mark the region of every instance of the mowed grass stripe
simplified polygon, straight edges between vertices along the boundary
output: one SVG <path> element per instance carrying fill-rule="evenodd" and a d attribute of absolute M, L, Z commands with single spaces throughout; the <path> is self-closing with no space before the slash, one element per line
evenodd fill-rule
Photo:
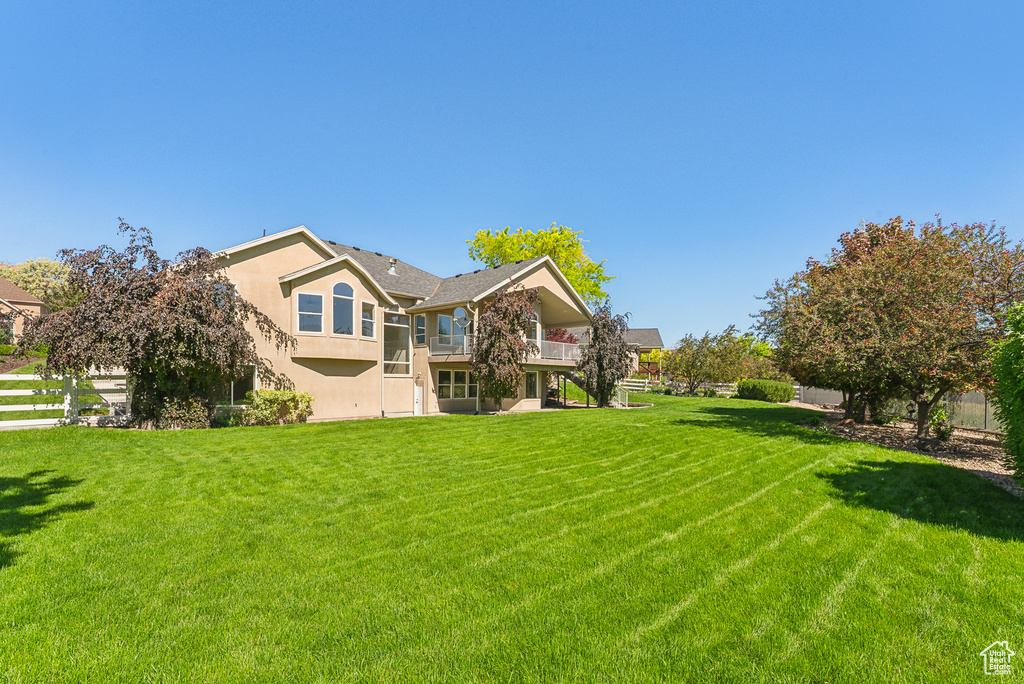
<path fill-rule="evenodd" d="M 1019 509 L 986 482 L 915 456 L 852 444 L 795 427 L 800 410 L 742 402 L 651 397 L 655 408 L 629 411 L 575 411 L 517 416 L 410 419 L 199 433 L 155 434 L 78 430 L 0 436 L 0 482 L 0 514 L 0 667 L 14 681 L 164 680 L 169 681 L 807 681 L 972 681 L 976 667 L 977 636 L 1019 624 L 1021 544 L 1012 530 L 1023 521 Z M 27 500 L 58 475 L 76 483 L 10 509 L 30 525 L 11 526 L 4 502 Z M 896 518 L 900 525 L 869 559 L 864 556 Z M 897 605 L 911 618 L 891 619 L 888 605 Z"/>

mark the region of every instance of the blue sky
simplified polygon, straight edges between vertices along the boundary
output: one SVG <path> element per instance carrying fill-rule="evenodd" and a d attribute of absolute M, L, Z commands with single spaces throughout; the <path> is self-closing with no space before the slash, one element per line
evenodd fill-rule
<path fill-rule="evenodd" d="M 614 309 L 631 312 L 634 327 L 659 326 L 666 341 L 735 323 L 745 330 L 771 280 L 794 273 L 809 256 L 824 256 L 842 231 L 898 214 L 923 222 L 939 211 L 947 222 L 996 221 L 1019 239 L 1024 229 L 1024 5 L 1008 3 L 512 3 L 59 3 L 35 2 L 0 5 L 0 261 L 55 255 L 57 248 L 117 244 L 117 217 L 153 229 L 158 247 L 168 255 L 198 244 L 215 250 L 301 223 L 325 238 L 389 253 L 445 276 L 474 268 L 465 243 L 477 230 L 509 226 L 541 229 L 556 221 L 583 231 L 592 257 L 606 260 Z"/>

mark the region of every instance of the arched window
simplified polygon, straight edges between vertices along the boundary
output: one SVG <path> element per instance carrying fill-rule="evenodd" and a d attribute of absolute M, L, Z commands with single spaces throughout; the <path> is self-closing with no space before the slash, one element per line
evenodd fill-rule
<path fill-rule="evenodd" d="M 354 330 L 353 310 L 354 306 L 354 293 L 352 287 L 345 283 L 337 283 L 333 289 L 333 330 L 335 334 L 344 335 L 354 335 Z"/>
<path fill-rule="evenodd" d="M 469 334 L 472 332 L 472 323 L 471 319 L 465 326 L 459 325 L 459 318 L 464 320 L 468 318 L 466 310 L 461 307 L 454 309 L 454 319 L 453 323 L 454 327 L 454 334 L 459 336 Z"/>

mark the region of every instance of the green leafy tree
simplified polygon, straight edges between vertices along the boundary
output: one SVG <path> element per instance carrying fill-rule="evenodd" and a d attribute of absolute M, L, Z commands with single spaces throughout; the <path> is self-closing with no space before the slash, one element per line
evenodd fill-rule
<path fill-rule="evenodd" d="M 683 382 L 688 393 L 694 396 L 701 385 L 713 382 L 732 382 L 739 378 L 745 351 L 751 345 L 745 338 L 737 334 L 736 327 L 730 324 L 722 333 L 714 334 L 707 332 L 699 338 L 693 335 L 688 335 L 679 340 L 675 348 L 666 353 L 662 367 L 678 382 Z"/>
<path fill-rule="evenodd" d="M 69 269 L 64 263 L 45 258 L 27 260 L 16 265 L 0 264 L 0 277 L 7 279 L 46 303 L 51 312 L 72 306 L 81 301 L 84 295 L 79 289 L 71 286 L 69 282 Z"/>
<path fill-rule="evenodd" d="M 575 231 L 568 227 L 553 223 L 549 229 L 533 232 L 520 228 L 513 232 L 509 226 L 500 231 L 484 230 L 478 231 L 472 240 L 468 241 L 470 258 L 491 268 L 521 260 L 546 255 L 550 257 L 585 301 L 593 305 L 608 298 L 602 286 L 615 277 L 606 275 L 604 265 L 606 261 L 594 262 L 583 249 L 582 231 Z"/>
<path fill-rule="evenodd" d="M 540 349 L 527 338 L 528 331 L 534 326 L 534 304 L 540 299 L 536 290 L 526 290 L 520 285 L 515 285 L 498 293 L 484 308 L 479 317 L 473 352 L 472 368 L 480 386 L 481 395 L 491 399 L 500 412 L 503 398 L 517 396 L 518 390 L 524 379 L 523 365 L 531 354 L 536 354 Z"/>
<path fill-rule="evenodd" d="M 1024 251 L 1020 244 L 1011 244 L 1003 231 L 986 224 L 944 226 L 940 221 L 919 226 L 897 217 L 882 225 L 868 223 L 842 236 L 826 263 L 810 259 L 806 268 L 785 282 L 777 282 L 765 297 L 769 305 L 760 314 L 758 330 L 775 343 L 781 367 L 805 384 L 843 391 L 848 415 L 863 421 L 867 405 L 880 406 L 893 397 L 905 395 L 917 404 L 917 437 L 927 437 L 930 412 L 946 394 L 988 387 L 992 384 L 989 345 L 1000 338 L 1011 301 L 1023 294 Z"/>
<path fill-rule="evenodd" d="M 588 340 L 581 350 L 581 357 L 577 365 L 577 373 L 582 376 L 587 393 L 596 399 L 598 407 L 606 407 L 610 402 L 615 386 L 631 374 L 633 366 L 633 350 L 624 338 L 628 328 L 628 314 L 613 314 L 609 303 L 605 302 L 595 308 L 589 330 Z"/>
<path fill-rule="evenodd" d="M 996 390 L 994 399 L 996 415 L 1004 430 L 1003 441 L 1010 464 L 1014 470 L 1017 479 L 1024 479 L 1024 304 L 1017 304 L 1007 311 L 1007 337 L 995 346 L 994 353 L 993 371 L 996 382 Z"/>
<path fill-rule="evenodd" d="M 40 343 L 50 347 L 43 373 L 81 375 L 93 368 L 124 368 L 132 385 L 132 417 L 141 425 L 159 427 L 204 421 L 208 427 L 216 399 L 225 384 L 244 375 L 254 365 L 262 379 L 281 388 L 289 384 L 287 379 L 274 373 L 268 362 L 259 356 L 245 322 L 251 321 L 266 340 L 275 342 L 277 348 L 294 347 L 295 340 L 239 295 L 212 253 L 199 247 L 182 253 L 173 261 L 162 259 L 153 248 L 151 233 L 145 228 L 134 229 L 122 220 L 118 232 L 130 234 L 129 245 L 122 252 L 104 245 L 92 250 L 61 250 L 60 255 L 70 286 L 85 294 L 80 303 L 31 322 L 19 344 L 22 352 Z"/>

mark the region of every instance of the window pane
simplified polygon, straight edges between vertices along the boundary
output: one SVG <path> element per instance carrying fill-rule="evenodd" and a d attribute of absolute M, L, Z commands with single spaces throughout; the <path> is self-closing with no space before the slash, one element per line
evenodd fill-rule
<path fill-rule="evenodd" d="M 318 314 L 299 314 L 299 332 L 322 332 L 322 315 Z"/>
<path fill-rule="evenodd" d="M 334 297 L 334 322 L 334 334 L 353 335 L 353 300 L 339 297 Z"/>
<path fill-rule="evenodd" d="M 339 283 L 334 286 L 333 295 L 351 298 L 353 297 L 353 291 L 352 287 L 345 283 Z"/>
<path fill-rule="evenodd" d="M 477 385 L 473 384 L 468 386 L 468 391 L 467 393 L 469 398 L 476 398 L 477 394 Z"/>
<path fill-rule="evenodd" d="M 416 344 L 426 344 L 426 316 L 418 315 L 414 317 L 415 327 L 415 340 Z"/>
<path fill-rule="evenodd" d="M 410 371 L 411 349 L 410 344 L 411 340 L 410 331 L 407 324 L 402 326 L 396 325 L 384 325 L 384 350 L 385 374 L 406 374 Z M 408 320 L 407 316 L 401 318 Z"/>
<path fill-rule="evenodd" d="M 438 390 L 438 399 L 451 399 L 451 385 L 439 385 Z"/>
<path fill-rule="evenodd" d="M 448 370 L 439 370 L 438 377 L 438 381 L 439 385 L 450 385 L 452 380 L 452 372 Z"/>
<path fill-rule="evenodd" d="M 401 315 L 390 311 L 385 313 L 384 318 L 385 323 L 396 325 L 400 325 L 409 326 L 409 315 Z"/>
<path fill-rule="evenodd" d="M 466 398 L 466 386 L 464 385 L 457 384 L 453 386 L 453 398 L 459 399 Z"/>
<path fill-rule="evenodd" d="M 535 372 L 526 373 L 526 393 L 525 397 L 528 399 L 536 399 L 538 396 L 538 389 L 537 385 L 538 381 L 538 374 Z"/>
<path fill-rule="evenodd" d="M 310 294 L 298 294 L 298 311 L 305 313 L 314 313 L 323 314 L 322 303 L 322 295 Z"/>
<path fill-rule="evenodd" d="M 374 337 L 375 315 L 375 306 L 371 303 L 362 303 L 362 335 L 368 337 Z"/>
<path fill-rule="evenodd" d="M 454 384 L 459 385 L 463 385 L 467 384 L 467 371 L 456 370 L 454 373 Z"/>
<path fill-rule="evenodd" d="M 452 317 L 447 315 L 438 315 L 438 336 L 444 337 L 452 335 Z"/>

